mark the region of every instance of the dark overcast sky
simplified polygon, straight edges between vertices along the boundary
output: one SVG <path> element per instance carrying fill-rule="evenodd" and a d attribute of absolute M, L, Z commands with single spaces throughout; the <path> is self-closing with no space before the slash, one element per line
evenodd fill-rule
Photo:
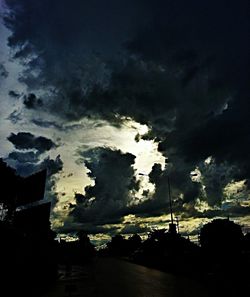
<path fill-rule="evenodd" d="M 133 216 L 132 229 L 144 232 L 156 218 L 168 213 L 166 206 L 167 176 L 171 178 L 175 212 L 191 224 L 196 220 L 231 215 L 244 224 L 249 220 L 250 136 L 249 64 L 250 34 L 250 18 L 249 1 L 218 0 L 202 1 L 197 0 L 153 1 L 146 0 L 108 1 L 28 0 L 5 0 L 2 4 L 2 21 L 0 83 L 3 87 L 1 104 L 8 113 L 2 121 L 1 140 L 3 144 L 2 156 L 22 174 L 28 174 L 49 163 L 51 167 L 58 168 L 52 173 L 49 192 L 55 201 L 54 220 L 61 223 L 59 230 L 72 230 L 83 226 L 95 233 L 124 232 L 126 217 Z M 147 145 L 155 148 L 151 156 L 149 175 L 145 180 L 138 179 L 138 151 L 133 150 L 126 126 L 127 121 L 148 126 L 148 131 L 144 134 L 137 131 L 133 146 L 144 145 L 146 154 Z M 64 172 L 69 173 L 78 164 L 85 173 L 81 195 L 64 200 L 56 187 Z M 154 164 L 159 156 L 166 159 L 166 168 Z M 62 156 L 71 145 L 72 162 Z M 77 142 L 81 131 L 85 142 Z M 119 146 L 121 134 L 126 145 Z M 109 142 L 103 141 L 103 134 L 108 135 Z M 86 178 L 95 182 L 87 186 Z M 134 198 L 141 188 L 140 197 Z M 149 188 L 143 188 L 147 182 Z"/>

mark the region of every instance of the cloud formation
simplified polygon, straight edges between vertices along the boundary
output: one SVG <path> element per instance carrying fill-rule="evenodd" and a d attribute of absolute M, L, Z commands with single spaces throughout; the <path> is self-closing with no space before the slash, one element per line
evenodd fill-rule
<path fill-rule="evenodd" d="M 40 153 L 44 153 L 44 152 L 56 147 L 56 145 L 52 140 L 45 137 L 41 136 L 36 137 L 36 136 L 28 132 L 18 132 L 17 134 L 11 133 L 11 134 L 8 138 L 9 141 L 14 145 L 16 149 L 23 150 L 34 149 L 38 151 Z"/>
<path fill-rule="evenodd" d="M 9 46 L 16 50 L 14 57 L 24 62 L 26 69 L 20 79 L 32 89 L 46 89 L 48 99 L 45 105 L 51 112 L 55 111 L 63 117 L 70 119 L 76 119 L 87 113 L 83 100 L 94 85 L 107 86 L 110 74 L 109 66 L 111 58 L 119 54 L 122 49 L 122 45 L 131 35 L 134 29 L 140 26 L 145 21 L 139 17 L 143 12 L 142 1 L 135 2 L 131 0 L 118 3 L 113 0 L 109 0 L 104 3 L 95 0 L 90 3 L 78 0 L 71 4 L 67 1 L 56 1 L 52 4 L 48 0 L 38 3 L 30 0 L 26 1 L 6 1 L 8 11 L 5 17 L 5 23 L 12 33 L 9 39 Z"/>
<path fill-rule="evenodd" d="M 138 187 L 137 182 L 134 176 L 134 171 L 133 166 L 135 158 L 132 154 L 122 152 L 118 150 L 114 150 L 110 148 L 103 148 L 99 147 L 88 151 L 82 154 L 85 160 L 85 164 L 89 171 L 88 175 L 94 182 L 94 186 L 87 186 L 85 189 L 85 195 L 77 194 L 75 196 L 76 205 L 71 212 L 71 214 L 77 222 L 87 223 L 91 223 L 95 225 L 102 225 L 106 224 L 117 223 L 121 221 L 122 217 L 128 210 L 129 205 L 133 197 L 133 193 Z"/>
<path fill-rule="evenodd" d="M 56 1 L 6 0 L 8 11 L 5 18 L 5 24 L 10 30 L 9 46 L 14 50 L 14 58 L 22 62 L 26 70 L 21 74 L 20 79 L 27 87 L 29 91 L 23 102 L 29 111 L 39 108 L 60 118 L 66 123 L 83 118 L 104 119 L 117 126 L 127 117 L 150 127 L 150 132 L 142 137 L 160 141 L 159 150 L 168 160 L 165 170 L 155 163 L 149 176 L 150 180 L 155 186 L 155 193 L 145 201 L 135 206 L 128 206 L 132 192 L 137 186 L 133 173 L 134 156 L 110 149 L 97 148 L 82 156 L 95 184 L 86 188 L 84 196 L 76 196 L 76 205 L 72 213 L 75 219 L 86 223 L 100 214 L 96 222 L 120 221 L 121 216 L 129 212 L 142 215 L 162 213 L 166 205 L 167 179 L 170 178 L 176 211 L 185 212 L 187 216 L 200 216 L 201 212 L 195 208 L 199 201 L 206 202 L 210 209 L 201 214 L 208 217 L 220 212 L 214 209 L 223 205 L 225 199 L 223 190 L 229 183 L 250 178 L 250 162 L 249 71 L 249 31 L 250 25 L 248 0 L 201 1 L 197 0 L 121 1 L 109 0 L 102 3 L 96 0 L 90 3 L 78 0 L 72 4 L 65 0 Z M 35 137 L 32 133 L 20 132 L 9 136 L 16 149 L 35 149 L 42 153 L 55 147 L 55 143 L 43 137 Z M 56 122 L 37 118 L 32 121 L 37 127 L 63 129 Z M 23 153 L 12 153 L 12 159 L 25 160 L 36 156 Z M 198 182 L 191 179 L 190 174 L 196 168 L 203 176 Z M 13 123 L 18 120 L 18 113 L 12 113 Z M 203 164 L 209 156 L 214 161 L 209 164 Z"/>

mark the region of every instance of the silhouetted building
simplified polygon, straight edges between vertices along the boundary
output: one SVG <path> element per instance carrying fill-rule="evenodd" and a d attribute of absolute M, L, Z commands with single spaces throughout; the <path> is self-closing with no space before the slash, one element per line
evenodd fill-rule
<path fill-rule="evenodd" d="M 33 206 L 25 209 L 20 210 L 15 212 L 14 216 L 13 223 L 19 230 L 21 230 L 26 233 L 41 236 L 43 233 L 45 236 L 50 228 L 50 212 L 51 204 L 49 201 L 48 203 L 44 203 L 40 205 Z"/>
<path fill-rule="evenodd" d="M 44 197 L 45 188 L 46 180 L 46 174 L 47 174 L 46 170 L 42 170 L 30 176 L 26 177 L 18 177 L 17 189 L 16 198 L 15 202 L 16 206 L 19 206 L 35 202 L 43 199 Z"/>
<path fill-rule="evenodd" d="M 16 171 L 5 164 L 1 158 L 0 163 L 0 174 L 2 182 L 2 186 L 0 196 L 0 202 L 2 205 L 2 211 L 8 212 L 6 216 L 2 216 L 2 220 L 0 223 L 0 233 L 1 239 L 0 252 L 2 256 L 1 264 L 1 268 L 4 273 L 4 279 L 3 283 L 7 286 L 9 296 L 13 295 L 17 287 L 20 295 L 33 296 L 32 290 L 38 291 L 44 289 L 52 281 L 57 277 L 57 264 L 55 234 L 50 227 L 50 203 L 43 203 L 46 179 L 46 169 L 25 178 L 17 175 Z"/>
<path fill-rule="evenodd" d="M 2 203 L 4 208 L 8 209 L 8 219 L 12 219 L 17 207 L 23 206 L 37 202 L 43 199 L 45 190 L 46 178 L 46 169 L 42 170 L 27 177 L 23 177 L 19 176 L 15 170 L 7 165 L 1 158 L 0 161 L 0 168 L 1 184 L 0 203 Z"/>

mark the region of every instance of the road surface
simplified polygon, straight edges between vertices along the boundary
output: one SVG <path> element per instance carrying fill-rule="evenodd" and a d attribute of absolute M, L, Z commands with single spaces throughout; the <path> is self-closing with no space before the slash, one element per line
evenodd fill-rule
<path fill-rule="evenodd" d="M 207 289 L 197 282 L 188 278 L 177 276 L 124 261 L 116 259 L 111 259 L 97 259 L 94 263 L 83 268 L 77 267 L 73 267 L 72 271 L 70 275 L 62 275 L 55 285 L 48 294 L 44 295 L 44 297 L 62 297 L 66 296 L 91 297 L 176 297 L 203 297 L 212 296 L 207 291 Z"/>

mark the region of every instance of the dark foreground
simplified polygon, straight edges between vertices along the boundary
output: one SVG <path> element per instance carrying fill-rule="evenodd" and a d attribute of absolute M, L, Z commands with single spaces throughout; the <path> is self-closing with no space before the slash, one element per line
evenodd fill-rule
<path fill-rule="evenodd" d="M 95 297 L 167 297 L 180 297 L 192 297 L 197 296 L 201 297 L 212 296 L 216 296 L 212 291 L 208 292 L 207 286 L 197 281 L 181 276 L 177 276 L 169 274 L 153 269 L 116 259 L 106 258 L 102 259 L 97 259 L 91 264 L 82 268 L 74 266 L 70 275 L 66 275 L 62 270 L 62 275 L 50 292 L 44 295 L 44 297 L 70 296 Z"/>

